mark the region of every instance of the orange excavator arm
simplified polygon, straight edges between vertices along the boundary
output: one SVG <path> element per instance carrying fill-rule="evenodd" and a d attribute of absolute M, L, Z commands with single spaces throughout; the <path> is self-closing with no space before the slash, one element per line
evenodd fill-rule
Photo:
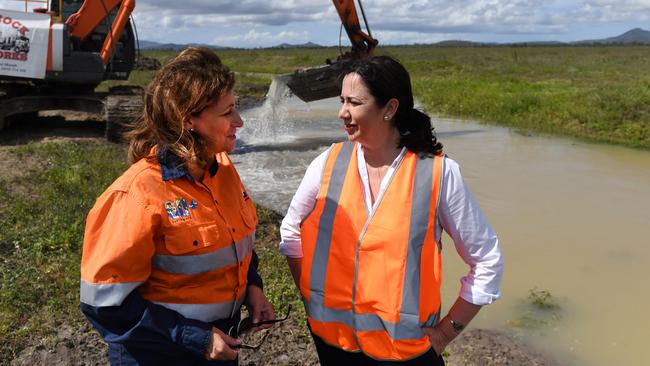
<path fill-rule="evenodd" d="M 75 37 L 81 40 L 85 40 L 102 21 L 107 18 L 114 9 L 119 6 L 118 13 L 104 42 L 100 55 L 104 62 L 108 63 L 115 45 L 120 37 L 131 14 L 135 7 L 135 0 L 86 0 L 78 11 L 67 19 L 66 22 L 71 37 Z"/>
<path fill-rule="evenodd" d="M 355 0 L 332 0 L 352 45 L 351 51 L 339 56 L 335 62 L 326 59 L 327 65 L 298 70 L 292 74 L 279 76 L 280 81 L 285 82 L 294 95 L 307 102 L 332 97 L 340 95 L 340 75 L 346 62 L 371 56 L 374 48 L 378 45 L 378 41 L 373 38 L 366 22 L 367 35 L 361 28 L 355 5 Z M 362 14 L 365 18 L 361 0 L 357 0 Z"/>
<path fill-rule="evenodd" d="M 363 32 L 361 28 L 355 5 L 353 0 L 332 0 L 352 45 L 352 53 L 362 56 L 371 54 L 373 50 L 379 42 L 370 35 Z"/>

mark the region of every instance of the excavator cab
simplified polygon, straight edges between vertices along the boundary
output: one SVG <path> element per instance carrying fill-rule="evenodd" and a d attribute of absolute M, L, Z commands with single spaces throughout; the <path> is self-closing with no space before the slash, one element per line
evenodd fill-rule
<path fill-rule="evenodd" d="M 15 116 L 21 115 L 25 118 L 37 118 L 40 111 L 55 110 L 70 110 L 106 115 L 106 137 L 110 140 L 119 140 L 123 126 L 135 119 L 142 109 L 142 89 L 138 87 L 113 87 L 107 92 L 95 90 L 97 85 L 106 80 L 126 80 L 134 68 L 137 53 L 135 29 L 130 19 L 136 0 L 24 0 L 25 12 L 0 9 L 3 23 L 7 26 L 0 33 L 0 48 L 2 68 L 0 68 L 0 129 Z"/>
<path fill-rule="evenodd" d="M 307 102 L 333 97 L 340 95 L 340 83 L 339 76 L 345 68 L 345 64 L 353 60 L 370 56 L 374 48 L 378 45 L 378 41 L 372 37 L 366 19 L 361 0 L 357 0 L 364 20 L 367 33 L 362 30 L 357 13 L 354 0 L 332 0 L 335 6 L 352 46 L 350 51 L 338 57 L 336 61 L 326 60 L 326 65 L 298 70 L 292 74 L 279 76 L 285 82 L 294 95 Z"/>

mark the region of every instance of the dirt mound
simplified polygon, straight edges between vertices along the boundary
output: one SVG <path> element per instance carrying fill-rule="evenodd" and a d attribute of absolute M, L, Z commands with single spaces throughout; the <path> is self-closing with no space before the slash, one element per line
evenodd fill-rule
<path fill-rule="evenodd" d="M 558 363 L 533 348 L 523 340 L 519 339 L 512 334 L 502 331 L 486 329 L 472 329 L 462 334 L 448 346 L 448 350 L 450 355 L 447 359 L 447 365 L 454 365 L 478 366 L 489 365 L 494 366 L 517 365 L 542 366 L 556 366 Z"/>
<path fill-rule="evenodd" d="M 135 70 L 158 70 L 161 66 L 161 65 L 160 61 L 154 58 L 150 58 L 142 55 L 141 54 L 139 58 L 138 58 L 134 67 Z"/>
<path fill-rule="evenodd" d="M 24 349 L 11 363 L 12 366 L 59 365 L 109 365 L 108 360 L 106 356 L 108 348 L 96 331 L 88 324 L 74 326 L 65 324 L 59 327 L 54 341 L 47 342 L 43 340 Z M 49 345 L 46 343 L 54 343 Z"/>

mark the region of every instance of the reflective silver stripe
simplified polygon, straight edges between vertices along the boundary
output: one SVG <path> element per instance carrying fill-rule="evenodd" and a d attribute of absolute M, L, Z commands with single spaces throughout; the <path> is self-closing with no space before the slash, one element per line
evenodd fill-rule
<path fill-rule="evenodd" d="M 305 301 L 305 306 L 310 317 L 315 320 L 322 322 L 335 322 L 343 324 L 358 331 L 367 331 L 382 330 L 387 332 L 393 340 L 410 339 L 417 339 L 422 338 L 424 334 L 419 326 L 429 326 L 428 323 L 435 324 L 438 320 L 438 314 L 433 315 L 425 323 L 419 324 L 419 315 L 400 314 L 400 323 L 395 323 L 386 321 L 374 314 L 354 314 L 352 311 L 328 308 L 324 306 L 323 296 L 315 293 L 311 295 L 309 303 Z"/>
<path fill-rule="evenodd" d="M 441 310 L 439 309 L 435 314 L 431 314 L 429 317 L 421 326 L 426 327 L 432 327 L 436 325 L 439 321 L 440 317 L 440 314 Z"/>
<path fill-rule="evenodd" d="M 441 240 L 442 232 L 442 224 L 439 225 L 439 203 L 441 198 L 442 192 L 442 187 L 446 161 L 446 155 L 442 155 L 439 159 L 441 159 L 441 165 L 439 181 L 439 191 L 435 207 L 436 207 L 434 227 L 435 227 L 434 234 L 434 239 L 438 248 L 439 252 L 442 253 L 442 244 Z"/>
<path fill-rule="evenodd" d="M 319 221 L 317 238 L 315 244 L 314 257 L 318 260 L 313 261 L 310 277 L 310 297 L 314 294 L 324 294 L 324 289 L 326 272 L 333 229 L 333 224 L 335 217 L 339 199 L 354 146 L 354 144 L 345 141 L 336 159 L 332 172 L 330 181 L 327 192 L 325 205 Z"/>
<path fill-rule="evenodd" d="M 324 299 L 322 293 L 311 293 L 309 302 L 303 301 L 310 317 L 321 322 L 336 322 L 344 324 L 351 328 L 353 327 L 353 314 L 351 311 L 328 308 L 324 307 Z"/>
<path fill-rule="evenodd" d="M 423 334 L 419 326 L 420 283 L 421 259 L 421 253 L 428 227 L 432 189 L 433 159 L 418 159 L 416 161 L 416 169 L 413 183 L 413 187 L 411 201 L 411 208 L 409 234 L 406 263 L 403 283 L 402 300 L 402 305 L 400 311 L 400 323 L 407 324 L 407 328 L 416 329 L 421 333 L 412 338 L 421 338 Z"/>
<path fill-rule="evenodd" d="M 241 307 L 245 296 L 242 296 L 235 301 L 228 301 L 219 303 L 207 304 L 179 304 L 175 303 L 153 302 L 155 303 L 175 311 L 179 313 L 187 318 L 194 319 L 206 322 L 212 322 L 221 319 L 230 318 L 234 312 Z"/>
<path fill-rule="evenodd" d="M 255 231 L 243 238 L 235 245 L 235 249 L 237 257 L 237 263 L 243 260 L 253 251 L 253 247 L 255 239 Z"/>
<path fill-rule="evenodd" d="M 210 253 L 199 255 L 178 256 L 170 255 L 155 255 L 152 260 L 152 267 L 158 269 L 171 273 L 189 275 L 212 271 L 237 263 L 253 251 L 254 232 L 242 239 L 234 245 L 235 251 L 232 246 L 224 247 Z"/>
<path fill-rule="evenodd" d="M 355 319 L 357 327 L 356 331 L 377 331 L 375 330 L 385 331 L 389 334 L 391 338 L 395 340 L 412 339 L 417 339 L 422 338 L 424 334 L 419 325 L 419 315 L 406 314 L 402 313 L 400 316 L 400 322 L 396 323 L 386 321 L 374 314 L 355 314 Z"/>
<path fill-rule="evenodd" d="M 115 283 L 116 284 L 92 284 L 82 280 L 80 282 L 80 302 L 96 307 L 103 306 L 117 306 L 121 305 L 123 301 L 130 293 L 144 282 Z"/>
<path fill-rule="evenodd" d="M 314 294 L 310 298 L 310 302 L 305 303 L 309 315 L 314 319 L 323 322 L 337 322 L 345 325 L 351 328 L 356 328 L 357 331 L 368 331 L 383 330 L 388 332 L 393 339 L 414 339 L 421 338 L 423 334 L 418 325 L 418 320 L 419 316 L 417 314 L 411 321 L 407 321 L 408 326 L 401 322 L 399 323 L 388 322 L 383 320 L 375 314 L 355 314 L 351 311 L 327 308 L 323 304 L 323 296 Z"/>

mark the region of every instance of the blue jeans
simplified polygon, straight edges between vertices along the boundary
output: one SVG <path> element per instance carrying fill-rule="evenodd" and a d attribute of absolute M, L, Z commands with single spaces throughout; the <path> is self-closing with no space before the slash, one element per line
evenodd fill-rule
<path fill-rule="evenodd" d="M 173 343 L 156 345 L 147 344 L 146 347 L 141 348 L 136 345 L 125 346 L 121 344 L 113 343 L 108 343 L 109 347 L 108 353 L 109 361 L 111 366 L 157 366 L 161 365 L 186 366 L 238 366 L 238 359 L 230 361 L 211 361 L 192 353 L 178 345 Z M 236 326 L 240 317 L 239 310 L 233 318 L 216 321 L 212 325 L 221 330 L 227 333 L 231 326 Z M 153 347 L 157 351 L 151 351 Z"/>

